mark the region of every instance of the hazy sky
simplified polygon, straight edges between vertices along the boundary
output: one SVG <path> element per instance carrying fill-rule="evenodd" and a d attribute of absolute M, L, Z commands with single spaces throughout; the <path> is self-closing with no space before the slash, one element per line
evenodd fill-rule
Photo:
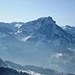
<path fill-rule="evenodd" d="M 49 16 L 53 17 L 53 18 L 57 23 L 59 25 L 75 25 L 75 0 L 0 0 L 0 22 L 8 22 L 17 21 L 21 21 L 25 22 L 30 21 L 36 19 L 40 17 L 44 17 Z"/>

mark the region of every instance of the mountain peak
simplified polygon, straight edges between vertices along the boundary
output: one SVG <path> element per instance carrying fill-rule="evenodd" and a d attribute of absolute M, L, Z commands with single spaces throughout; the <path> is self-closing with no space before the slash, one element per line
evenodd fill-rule
<path fill-rule="evenodd" d="M 42 17 L 37 19 L 38 22 L 51 24 L 52 23 L 53 24 L 57 23 L 53 20 L 53 18 L 49 16 L 47 17 Z"/>
<path fill-rule="evenodd" d="M 52 17 L 48 16 L 49 17 L 45 17 L 37 18 L 41 20 L 47 19 L 50 20 L 53 20 Z"/>

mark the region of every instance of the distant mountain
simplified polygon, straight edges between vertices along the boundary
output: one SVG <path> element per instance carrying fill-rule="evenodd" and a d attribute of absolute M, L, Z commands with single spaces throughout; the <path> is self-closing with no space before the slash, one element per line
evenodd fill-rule
<path fill-rule="evenodd" d="M 56 23 L 52 18 L 53 17 L 42 17 L 40 18 L 36 20 L 25 23 L 21 22 L 5 23 L 1 22 L 0 25 L 0 57 L 6 59 L 19 63 L 23 64 L 32 65 L 42 66 L 54 69 L 55 70 L 66 72 L 75 73 L 75 66 L 74 68 L 75 62 L 75 38 L 74 34 L 71 33 L 71 32 L 66 31 L 74 28 L 69 27 L 71 28 L 67 27 L 67 30 L 60 27 Z M 73 32 L 74 30 L 73 31 L 71 30 Z"/>
<path fill-rule="evenodd" d="M 0 68 L 2 66 L 7 67 L 8 66 L 0 57 Z"/>
<path fill-rule="evenodd" d="M 46 75 L 62 75 L 66 73 L 61 73 L 47 68 L 39 67 L 31 65 L 27 65 L 26 64 L 25 69 L 33 71 L 37 73 L 43 74 Z"/>
<path fill-rule="evenodd" d="M 4 61 L 1 59 L 3 62 L 2 64 L 1 64 L 1 62 L 0 60 L 0 65 L 2 65 L 4 65 L 3 64 L 4 63 L 7 64 L 6 68 L 3 66 L 2 67 L 0 66 L 0 71 L 0 75 L 6 75 L 4 74 L 9 75 L 15 75 L 17 74 L 20 75 L 18 74 L 23 75 L 21 74 L 26 75 L 38 75 L 36 74 L 43 75 L 75 75 L 75 74 L 72 74 L 60 72 L 50 69 L 36 66 L 30 65 L 21 66 L 21 65 L 14 63 L 10 61 Z"/>
<path fill-rule="evenodd" d="M 7 64 L 12 68 L 20 70 L 25 70 L 25 67 L 19 64 L 14 63 L 10 61 L 5 61 L 6 65 Z"/>
<path fill-rule="evenodd" d="M 65 73 L 56 71 L 51 69 L 40 67 L 35 66 L 31 65 L 27 65 L 24 67 L 28 70 L 34 71 L 34 72 L 46 75 L 75 75 L 75 74 Z"/>

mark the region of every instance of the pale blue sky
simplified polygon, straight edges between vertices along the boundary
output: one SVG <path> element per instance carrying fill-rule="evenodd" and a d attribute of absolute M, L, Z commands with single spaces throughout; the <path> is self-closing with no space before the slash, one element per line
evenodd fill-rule
<path fill-rule="evenodd" d="M 57 23 L 59 25 L 75 25 L 75 0 L 0 0 L 0 22 L 7 22 L 20 21 L 25 22 L 37 19 L 37 18 L 49 16 L 53 17 L 53 18 Z"/>

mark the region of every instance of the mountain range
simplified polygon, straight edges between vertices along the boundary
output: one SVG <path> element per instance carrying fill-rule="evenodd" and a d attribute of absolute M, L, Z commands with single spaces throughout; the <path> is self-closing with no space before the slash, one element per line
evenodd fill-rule
<path fill-rule="evenodd" d="M 0 75 L 75 75 L 75 74 L 66 73 L 60 72 L 50 69 L 36 66 L 32 65 L 27 65 L 23 66 L 19 64 L 14 63 L 10 61 L 5 60 L 7 61 L 3 61 L 0 57 Z"/>
<path fill-rule="evenodd" d="M 41 66 L 55 70 L 57 70 L 61 72 L 71 73 L 75 73 L 75 30 L 74 32 L 75 27 L 72 26 L 72 27 L 68 25 L 63 28 L 57 25 L 56 23 L 57 22 L 53 20 L 52 17 L 42 17 L 36 20 L 32 21 L 30 21 L 25 23 L 21 22 L 16 22 L 8 23 L 0 22 L 0 57 L 4 59 L 9 59 L 7 60 L 13 61 L 19 64 L 19 63 L 24 65 L 24 64 L 28 65 L 32 65 Z"/>

